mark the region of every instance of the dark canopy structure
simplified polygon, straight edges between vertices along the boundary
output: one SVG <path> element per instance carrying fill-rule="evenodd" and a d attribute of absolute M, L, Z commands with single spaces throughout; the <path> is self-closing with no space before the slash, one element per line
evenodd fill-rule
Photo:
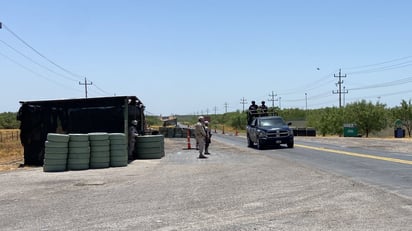
<path fill-rule="evenodd" d="M 47 138 L 47 133 L 60 133 L 64 134 L 75 133 L 105 132 L 112 133 L 127 133 L 128 127 L 132 120 L 137 120 L 139 133 L 144 134 L 145 123 L 144 110 L 144 104 L 135 96 L 118 96 L 114 97 L 87 98 L 77 99 L 46 100 L 40 101 L 21 101 L 21 106 L 18 113 L 17 119 L 21 121 L 20 129 L 21 131 L 21 142 L 24 148 L 24 165 L 43 165 L 44 153 L 44 144 Z"/>

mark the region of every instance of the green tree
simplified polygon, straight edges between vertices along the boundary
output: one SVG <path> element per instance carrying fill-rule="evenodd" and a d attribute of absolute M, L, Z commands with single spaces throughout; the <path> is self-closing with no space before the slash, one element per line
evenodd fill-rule
<path fill-rule="evenodd" d="M 392 109 L 393 121 L 400 119 L 402 122 L 402 124 L 407 130 L 409 137 L 411 137 L 412 123 L 412 103 L 410 99 L 408 102 L 402 99 L 401 105 Z"/>
<path fill-rule="evenodd" d="M 365 134 L 367 138 L 371 132 L 377 132 L 387 127 L 388 122 L 388 116 L 387 112 L 388 112 L 385 108 L 386 104 L 376 103 L 375 105 L 371 102 L 367 102 L 364 100 L 357 102 L 353 103 L 346 106 L 345 111 L 346 118 L 357 126 L 360 132 Z"/>
<path fill-rule="evenodd" d="M 146 124 L 149 126 L 162 126 L 163 124 L 159 117 L 157 116 L 146 116 Z"/>
<path fill-rule="evenodd" d="M 329 134 L 330 135 L 342 134 L 343 130 L 344 117 L 343 116 L 343 109 L 335 107 L 328 107 L 326 108 L 309 111 L 307 114 L 308 126 L 315 127 L 318 132 L 324 136 Z"/>
<path fill-rule="evenodd" d="M 19 128 L 20 122 L 16 119 L 17 115 L 17 113 L 9 112 L 3 112 L 5 113 L 0 113 L 0 128 L 3 129 L 15 129 Z"/>
<path fill-rule="evenodd" d="M 247 117 L 246 113 L 243 113 L 238 112 L 230 114 L 229 119 L 229 125 L 234 128 L 240 130 L 244 130 L 247 124 Z"/>
<path fill-rule="evenodd" d="M 304 120 L 306 116 L 306 111 L 298 108 L 293 108 L 289 109 L 283 109 L 279 111 L 279 115 L 283 117 L 286 120 Z"/>

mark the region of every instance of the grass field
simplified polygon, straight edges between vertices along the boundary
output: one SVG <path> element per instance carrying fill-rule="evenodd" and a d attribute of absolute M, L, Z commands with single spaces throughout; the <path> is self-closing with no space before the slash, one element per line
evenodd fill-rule
<path fill-rule="evenodd" d="M 18 168 L 21 163 L 22 165 L 24 159 L 23 152 L 23 148 L 20 142 L 19 135 L 19 129 L 0 129 L 0 171 L 4 171 L 11 170 Z"/>

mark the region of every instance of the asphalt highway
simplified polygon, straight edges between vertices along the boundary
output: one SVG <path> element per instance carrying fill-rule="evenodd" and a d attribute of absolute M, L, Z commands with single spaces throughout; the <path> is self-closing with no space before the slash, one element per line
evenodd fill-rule
<path fill-rule="evenodd" d="M 353 178 L 353 179 L 378 186 L 395 193 L 410 197 L 412 198 L 412 142 L 404 142 L 404 140 L 396 139 L 353 138 L 341 137 L 328 138 L 316 137 L 295 137 L 295 148 L 289 149 L 284 146 L 277 148 L 267 148 L 264 150 L 260 150 L 260 154 L 291 160 L 333 173 Z M 227 143 L 238 146 L 246 146 L 246 140 L 244 136 L 225 135 L 216 133 L 214 138 Z"/>

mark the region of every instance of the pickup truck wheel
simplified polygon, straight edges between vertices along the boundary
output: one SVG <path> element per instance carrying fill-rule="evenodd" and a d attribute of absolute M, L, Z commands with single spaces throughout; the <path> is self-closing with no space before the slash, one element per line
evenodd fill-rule
<path fill-rule="evenodd" d="M 290 142 L 288 143 L 287 144 L 288 149 L 289 148 L 293 148 L 294 146 L 294 142 Z"/>
<path fill-rule="evenodd" d="M 249 147 L 253 147 L 253 143 L 250 138 L 248 134 L 247 139 L 248 148 Z"/>

